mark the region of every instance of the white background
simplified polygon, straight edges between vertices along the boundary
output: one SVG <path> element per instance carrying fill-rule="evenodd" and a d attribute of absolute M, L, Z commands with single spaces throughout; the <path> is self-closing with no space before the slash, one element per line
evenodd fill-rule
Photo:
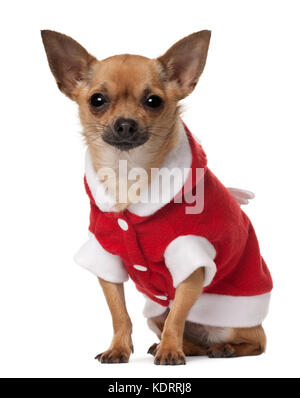
<path fill-rule="evenodd" d="M 1 140 L 0 151 L 1 189 L 0 226 L 1 239 L 0 268 L 0 376 L 15 377 L 229 377 L 273 377 L 300 376 L 299 313 L 300 268 L 298 251 L 299 245 L 299 145 L 300 41 L 299 8 L 296 1 L 180 1 L 174 0 L 154 1 L 55 1 L 11 1 L 1 3 L 0 17 L 1 63 Z M 269 315 L 264 324 L 268 337 L 267 353 L 261 356 L 229 359 L 188 358 L 186 366 L 160 367 L 153 365 L 153 358 L 145 353 L 156 337 L 148 328 L 142 315 L 143 299 L 130 282 L 126 286 L 127 303 L 134 327 L 133 337 L 135 350 L 129 364 L 101 365 L 92 358 L 108 347 L 112 333 L 110 316 L 96 278 L 74 264 L 72 256 L 87 237 L 89 205 L 82 183 L 84 152 L 76 106 L 59 92 L 48 67 L 40 36 L 39 29 L 53 29 L 72 36 L 100 59 L 114 54 L 128 52 L 153 57 L 160 55 L 177 40 L 194 31 L 212 29 L 212 37 L 206 69 L 195 91 L 186 101 L 184 119 L 194 134 L 201 139 L 212 170 L 226 185 L 250 189 L 256 193 L 256 199 L 245 209 L 255 226 L 263 254 L 272 273 L 275 285 Z"/>

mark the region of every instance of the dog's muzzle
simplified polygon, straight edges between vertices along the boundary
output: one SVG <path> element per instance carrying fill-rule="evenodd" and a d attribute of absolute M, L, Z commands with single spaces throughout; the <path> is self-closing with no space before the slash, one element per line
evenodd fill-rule
<path fill-rule="evenodd" d="M 118 118 L 114 124 L 113 127 L 105 131 L 102 137 L 105 142 L 123 151 L 127 151 L 136 147 L 144 144 L 149 138 L 149 133 L 145 130 L 140 130 L 138 123 L 134 119 L 124 118 Z"/>

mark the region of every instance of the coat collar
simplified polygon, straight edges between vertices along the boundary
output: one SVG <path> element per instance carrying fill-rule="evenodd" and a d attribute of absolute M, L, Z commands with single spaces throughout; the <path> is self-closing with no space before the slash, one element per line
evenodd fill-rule
<path fill-rule="evenodd" d="M 178 133 L 179 137 L 177 145 L 168 155 L 164 161 L 157 175 L 153 179 L 149 188 L 142 191 L 138 202 L 131 204 L 126 210 L 140 217 L 146 217 L 155 213 L 173 199 L 182 189 L 190 175 L 191 168 L 194 163 L 195 147 L 196 143 L 182 121 L 180 121 Z M 92 163 L 89 151 L 87 149 L 85 163 L 85 171 L 86 181 L 97 206 L 102 212 L 118 212 L 114 209 L 115 201 L 106 191 L 104 184 L 100 182 Z M 165 189 L 160 193 L 161 185 L 158 180 L 169 174 L 177 168 L 177 172 L 173 174 L 171 189 Z M 203 155 L 205 155 L 200 146 Z"/>

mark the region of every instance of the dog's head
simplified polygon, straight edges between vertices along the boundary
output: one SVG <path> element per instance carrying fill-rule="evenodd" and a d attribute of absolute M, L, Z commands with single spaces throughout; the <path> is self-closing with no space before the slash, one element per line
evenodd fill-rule
<path fill-rule="evenodd" d="M 70 98 L 78 103 L 80 116 L 86 141 L 94 153 L 98 147 L 112 147 L 116 150 L 129 151 L 144 145 L 155 147 L 158 151 L 163 147 L 166 140 L 171 139 L 171 135 L 178 117 L 178 102 L 189 94 L 194 88 L 204 68 L 210 39 L 210 31 L 202 31 L 192 34 L 176 43 L 162 56 L 156 59 L 151 59 L 141 56 L 124 54 L 115 56 L 99 61 L 91 55 L 78 43 L 68 36 L 53 31 L 43 30 L 42 37 L 50 67 L 60 90 Z"/>

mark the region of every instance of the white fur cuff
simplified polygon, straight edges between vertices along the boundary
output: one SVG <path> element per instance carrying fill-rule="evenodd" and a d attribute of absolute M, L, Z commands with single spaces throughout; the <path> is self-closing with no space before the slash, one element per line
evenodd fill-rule
<path fill-rule="evenodd" d="M 128 275 L 127 271 L 124 266 L 120 257 L 112 254 L 108 252 L 101 246 L 92 233 L 90 233 L 89 239 L 80 249 L 75 255 L 74 258 L 75 262 L 84 268 L 85 268 L 97 276 L 109 282 L 116 283 L 122 283 L 128 280 Z"/>
<path fill-rule="evenodd" d="M 165 258 L 165 262 L 173 278 L 173 284 L 175 288 L 197 269 L 201 267 L 205 267 L 204 283 L 204 287 L 209 285 L 212 281 L 216 272 L 216 266 L 214 260 L 216 253 L 215 249 L 207 239 L 199 236 L 191 235 L 187 235 L 185 236 L 181 236 L 172 241 L 167 247 L 164 254 Z"/>

